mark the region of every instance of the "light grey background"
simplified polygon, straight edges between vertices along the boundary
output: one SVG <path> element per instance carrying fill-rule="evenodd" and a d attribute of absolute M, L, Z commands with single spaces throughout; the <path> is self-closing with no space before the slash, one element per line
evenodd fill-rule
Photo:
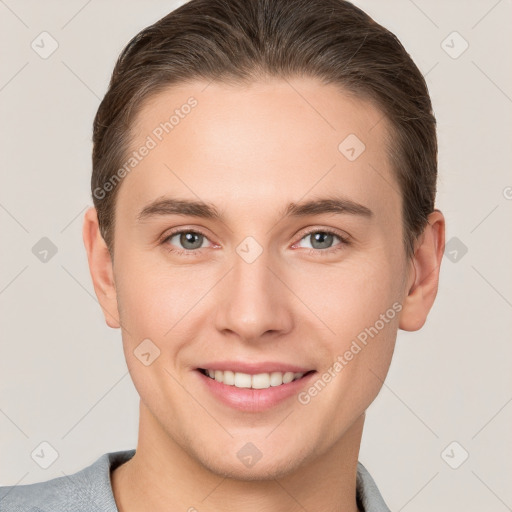
<path fill-rule="evenodd" d="M 107 328 L 92 288 L 81 232 L 84 210 L 92 204 L 89 189 L 92 121 L 119 52 L 132 36 L 182 3 L 168 1 L 45 1 L 0 0 L 0 42 L 2 52 L 0 83 L 1 163 L 0 216 L 2 243 L 0 274 L 0 307 L 2 323 L 0 366 L 0 485 L 31 483 L 69 474 L 89 465 L 102 453 L 136 447 L 139 399 L 125 365 L 119 331 Z M 511 213 L 512 209 L 512 116 L 511 1 L 358 0 L 354 2 L 397 35 L 427 78 L 437 118 L 440 147 L 438 206 L 447 218 L 447 242 L 456 237 L 443 261 L 438 298 L 423 330 L 399 335 L 395 356 L 383 390 L 368 411 L 360 458 L 370 471 L 392 511 L 410 512 L 455 510 L 497 512 L 512 510 L 512 368 L 512 271 Z M 39 467 L 30 455 L 45 440 L 57 450 L 59 456 L 47 470 Z M 60 45 L 48 59 L 41 58 L 30 46 L 46 30 Z M 59 251 L 44 264 L 33 254 L 32 247 L 43 237 L 48 237 Z M 461 460 L 465 449 L 470 457 L 457 469 L 450 468 Z M 456 59 L 465 42 L 452 32 L 457 31 L 470 46 Z"/>

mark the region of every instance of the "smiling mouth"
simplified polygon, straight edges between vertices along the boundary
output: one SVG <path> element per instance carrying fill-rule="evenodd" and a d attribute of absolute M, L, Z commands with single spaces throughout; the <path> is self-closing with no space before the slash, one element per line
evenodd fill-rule
<path fill-rule="evenodd" d="M 239 388 L 264 389 L 281 386 L 302 378 L 305 376 L 315 372 L 314 369 L 304 373 L 284 372 L 274 372 L 254 374 L 249 374 L 241 372 L 235 372 L 227 370 L 213 370 L 198 368 L 199 372 L 208 377 L 223 384 Z"/>

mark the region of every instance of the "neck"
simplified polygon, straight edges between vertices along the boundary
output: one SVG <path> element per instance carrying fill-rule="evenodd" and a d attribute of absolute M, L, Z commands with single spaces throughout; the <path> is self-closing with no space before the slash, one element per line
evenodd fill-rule
<path fill-rule="evenodd" d="M 313 459 L 305 461 L 296 469 L 279 477 L 265 480 L 244 480 L 212 472 L 170 438 L 147 408 L 141 402 L 140 411 L 139 437 L 136 452 L 132 459 L 112 471 L 111 478 L 114 496 L 119 512 L 129 512 L 181 510 L 191 512 L 233 512 L 241 510 L 245 512 L 275 512 L 285 510 L 289 512 L 317 511 L 332 511 L 357 512 L 356 497 L 356 481 L 357 463 L 365 414 L 358 418 L 350 428 L 324 453 L 316 454 Z"/>

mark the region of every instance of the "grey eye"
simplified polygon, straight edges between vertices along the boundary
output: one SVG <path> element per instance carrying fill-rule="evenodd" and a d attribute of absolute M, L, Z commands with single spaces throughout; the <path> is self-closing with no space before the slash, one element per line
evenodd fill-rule
<path fill-rule="evenodd" d="M 205 240 L 205 238 L 202 234 L 191 231 L 185 231 L 177 233 L 169 237 L 168 241 L 171 242 L 174 238 L 179 237 L 178 241 L 181 246 L 186 250 L 192 250 L 197 249 L 202 247 Z"/>
<path fill-rule="evenodd" d="M 304 240 L 309 238 L 311 240 L 310 247 L 314 249 L 326 249 L 331 247 L 333 243 L 334 238 L 337 238 L 337 236 L 333 234 L 327 232 L 321 231 L 310 233 L 303 238 Z"/>

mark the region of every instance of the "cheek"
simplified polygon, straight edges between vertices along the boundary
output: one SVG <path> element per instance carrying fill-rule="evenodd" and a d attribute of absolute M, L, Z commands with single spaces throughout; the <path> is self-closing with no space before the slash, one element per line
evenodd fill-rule
<path fill-rule="evenodd" d="M 394 349 L 398 325 L 398 318 L 401 307 L 397 293 L 389 277 L 381 279 L 377 281 L 381 286 L 375 286 L 375 280 L 371 271 L 366 274 L 358 276 L 353 273 L 346 277 L 343 289 L 331 285 L 322 314 L 322 318 L 336 334 L 323 338 L 328 354 L 322 371 L 331 375 L 333 384 L 328 384 L 317 406 L 327 414 L 332 414 L 332 404 L 343 404 L 334 412 L 333 427 L 337 432 L 366 410 L 378 394 L 388 371 Z"/>
<path fill-rule="evenodd" d="M 373 257 L 360 258 L 337 268 L 331 267 L 326 271 L 318 269 L 311 277 L 313 281 L 326 283 L 323 287 L 315 287 L 309 296 L 309 303 L 314 305 L 322 322 L 329 326 L 330 334 L 323 339 L 329 355 L 326 364 L 326 370 L 337 362 L 342 366 L 337 365 L 338 385 L 332 386 L 332 392 L 341 394 L 333 400 L 352 400 L 356 403 L 369 404 L 378 393 L 388 369 L 394 349 L 401 306 L 401 288 L 402 272 L 400 260 L 392 257 L 386 258 L 381 251 Z"/>
<path fill-rule="evenodd" d="M 338 340 L 346 340 L 358 334 L 359 330 L 373 324 L 400 296 L 401 271 L 392 258 L 384 258 L 381 253 L 372 258 L 372 253 L 365 256 L 349 258 L 341 264 L 326 266 L 311 266 L 306 273 L 302 268 L 301 276 L 307 275 L 307 279 L 290 276 L 294 281 L 293 287 L 297 292 L 325 324 L 330 327 L 334 337 Z"/>
<path fill-rule="evenodd" d="M 126 330 L 136 332 L 141 335 L 150 337 L 150 333 L 157 338 L 163 339 L 186 315 L 197 303 L 205 291 L 205 276 L 199 275 L 190 268 L 180 268 L 163 265 L 160 261 L 157 265 L 148 257 L 147 261 L 126 258 L 119 266 L 118 273 L 120 277 L 117 289 L 117 298 L 120 309 L 121 320 Z"/>
<path fill-rule="evenodd" d="M 193 286 L 187 286 L 185 273 L 169 269 L 136 259 L 126 258 L 118 266 L 117 270 L 119 277 L 117 289 L 117 297 L 121 322 L 124 355 L 134 384 L 141 398 L 150 410 L 171 425 L 175 420 L 171 417 L 167 417 L 168 410 L 181 406 L 182 389 L 176 381 L 181 379 L 176 370 L 176 359 L 187 337 L 183 332 L 187 325 L 186 314 L 201 295 Z"/>

